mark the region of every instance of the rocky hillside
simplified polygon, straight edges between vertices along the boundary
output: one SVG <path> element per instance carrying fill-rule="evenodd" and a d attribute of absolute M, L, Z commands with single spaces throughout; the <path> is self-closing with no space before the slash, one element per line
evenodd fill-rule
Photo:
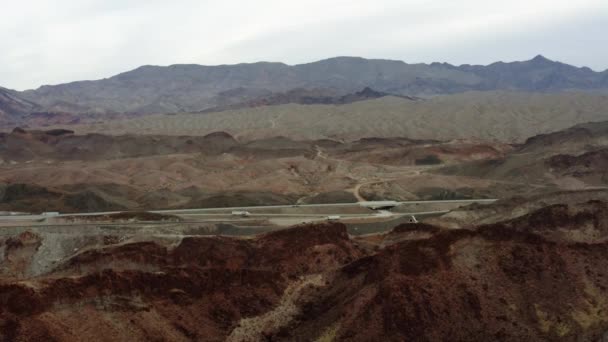
<path fill-rule="evenodd" d="M 600 121 L 598 122 L 584 123 L 576 125 L 570 128 L 546 134 L 541 134 L 530 138 L 518 149 L 525 153 L 542 151 L 549 152 L 572 152 L 572 153 L 592 150 L 603 147 L 608 145 L 608 121 Z"/>
<path fill-rule="evenodd" d="M 94 81 L 82 81 L 52 86 L 46 86 L 22 92 L 21 96 L 51 111 L 98 113 L 120 112 L 137 113 L 161 113 L 187 111 L 199 111 L 215 107 L 242 102 L 270 93 L 284 93 L 296 88 L 315 89 L 330 89 L 339 95 L 356 92 L 368 86 L 378 91 L 399 95 L 420 96 L 456 93 L 475 90 L 510 90 L 552 92 L 571 90 L 589 91 L 608 88 L 608 72 L 595 72 L 588 68 L 578 68 L 539 56 L 529 61 L 506 63 L 499 62 L 486 66 L 455 66 L 443 63 L 421 64 L 407 64 L 401 61 L 381 60 L 370 60 L 352 57 L 339 57 L 311 63 L 291 66 L 280 63 L 261 63 L 214 66 L 191 65 L 145 66 L 105 79 Z"/>
<path fill-rule="evenodd" d="M 13 123 L 19 122 L 21 117 L 40 109 L 38 105 L 21 97 L 16 91 L 14 91 L 0 87 L 0 123 L 6 125 Z"/>
<path fill-rule="evenodd" d="M 503 144 L 488 144 L 477 142 L 445 142 L 399 138 L 370 138 L 349 142 L 330 140 L 294 140 L 283 136 L 244 142 L 224 132 L 216 132 L 201 136 L 131 135 L 77 134 L 67 129 L 33 130 L 18 128 L 9 133 L 0 133 L 0 210 L 39 212 L 52 210 L 66 212 L 107 210 L 108 208 L 127 209 L 225 207 L 247 205 L 293 204 L 297 202 L 355 202 L 354 192 L 358 184 L 369 182 L 363 179 L 392 178 L 418 174 L 428 167 L 481 159 L 498 158 L 511 149 Z"/>
<path fill-rule="evenodd" d="M 522 145 L 516 145 L 514 149 L 500 158 L 472 162 L 445 168 L 442 172 L 449 174 L 455 174 L 494 179 L 526 181 L 531 184 L 552 183 L 578 189 L 588 186 L 597 187 L 605 187 L 608 183 L 608 174 L 606 170 L 608 163 L 608 122 L 604 121 L 577 125 L 567 129 L 535 136 L 528 139 Z"/>
<path fill-rule="evenodd" d="M 237 145 L 237 141 L 229 134 L 222 132 L 217 132 L 202 136 L 184 136 L 178 137 L 137 135 L 112 136 L 99 134 L 75 135 L 73 131 L 60 129 L 41 131 L 16 128 L 10 133 L 0 133 L 0 165 L 5 162 L 14 161 L 20 162 L 38 160 L 81 160 L 85 161 L 102 160 L 108 160 L 132 157 L 158 156 L 182 153 L 198 153 L 206 155 L 215 155 L 228 151 Z"/>
<path fill-rule="evenodd" d="M 607 207 L 605 201 L 547 207 L 509 221 L 472 228 L 449 229 L 423 224 L 408 224 L 395 227 L 390 233 L 352 238 L 341 223 L 302 226 L 250 238 L 157 235 L 153 238 L 89 234 L 85 237 L 63 233 L 23 231 L 0 235 L 0 339 L 32 341 L 46 340 L 67 341 L 98 339 L 102 328 L 104 340 L 241 341 L 327 341 L 340 340 L 363 341 L 381 340 L 398 341 L 517 341 L 528 340 L 597 341 L 608 332 L 606 273 L 608 266 L 606 218 Z"/>

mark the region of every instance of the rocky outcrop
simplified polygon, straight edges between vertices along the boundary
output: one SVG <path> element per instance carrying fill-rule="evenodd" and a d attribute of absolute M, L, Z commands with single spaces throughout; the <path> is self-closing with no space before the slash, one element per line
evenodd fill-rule
<path fill-rule="evenodd" d="M 28 285 L 3 279 L 0 284 L 0 337 L 4 339 L 18 338 L 26 340 L 39 339 L 69 340 L 75 338 L 93 337 L 90 327 L 96 325 L 94 321 L 108 315 L 133 327 L 128 329 L 110 325 L 107 332 L 120 339 L 147 339 L 152 329 L 159 329 L 155 337 L 176 340 L 194 339 L 221 340 L 236 326 L 241 318 L 259 315 L 269 310 L 278 302 L 289 283 L 304 274 L 336 269 L 361 256 L 346 233 L 346 227 L 340 224 L 296 228 L 278 233 L 270 233 L 254 240 L 223 238 L 186 237 L 173 249 L 150 242 L 134 243 L 87 250 L 72 257 L 56 268 L 53 275 L 36 280 Z M 82 305 L 92 310 L 85 319 L 70 308 Z M 63 319 L 62 329 L 55 329 L 53 321 Z M 300 253 L 292 253 L 295 247 Z M 314 262 L 321 257 L 323 262 Z"/>
<path fill-rule="evenodd" d="M 223 237 L 182 237 L 178 243 L 161 244 L 157 241 L 123 242 L 104 240 L 103 246 L 86 248 L 64 260 L 48 273 L 31 278 L 17 272 L 0 280 L 0 337 L 4 339 L 69 341 L 95 337 L 100 328 L 114 339 L 145 340 L 151 338 L 177 340 L 241 340 L 246 337 L 256 340 L 416 340 L 439 341 L 501 340 L 506 341 L 537 340 L 597 340 L 608 328 L 608 303 L 605 271 L 608 267 L 608 242 L 600 239 L 577 240 L 572 234 L 557 238 L 546 233 L 563 228 L 592 236 L 589 225 L 599 222 L 602 228 L 608 208 L 604 202 L 590 202 L 587 207 L 574 210 L 560 205 L 545 208 L 515 220 L 468 229 L 446 229 L 425 224 L 400 225 L 388 234 L 351 239 L 341 223 L 300 226 L 247 239 Z M 25 268 L 40 244 L 41 237 L 30 232 L 0 242 L 5 258 L 0 260 L 3 271 L 19 263 Z M 376 248 L 363 247 L 363 241 L 377 244 Z"/>
<path fill-rule="evenodd" d="M 363 90 L 356 92 L 343 95 L 339 95 L 337 91 L 328 89 L 311 89 L 297 88 L 284 93 L 276 93 L 266 96 L 249 100 L 245 102 L 236 103 L 224 106 L 215 107 L 204 110 L 205 113 L 256 107 L 280 105 L 294 103 L 294 104 L 311 105 L 317 104 L 330 105 L 342 105 L 365 100 L 375 99 L 388 96 L 395 96 L 414 101 L 422 100 L 419 98 L 408 96 L 393 95 L 388 93 L 380 92 L 374 90 L 366 86 Z"/>
<path fill-rule="evenodd" d="M 557 243 L 532 232 L 515 230 L 501 225 L 486 226 L 477 230 L 450 230 L 438 231 L 425 226 L 419 229 L 433 232 L 432 237 L 404 241 L 392 244 L 373 255 L 362 258 L 340 269 L 328 285 L 302 304 L 302 312 L 293 323 L 271 336 L 274 340 L 287 340 L 305 337 L 312 339 L 326 337 L 338 340 L 366 341 L 381 338 L 385 340 L 467 341 L 496 340 L 510 341 L 527 340 L 597 340 L 608 327 L 608 316 L 603 313 L 607 306 L 604 267 L 606 267 L 606 242 L 578 243 L 563 240 Z M 576 218 L 567 221 L 574 227 L 584 228 Z M 410 232 L 419 228 L 407 227 Z"/>
<path fill-rule="evenodd" d="M 608 168 L 608 149 L 594 150 L 596 151 L 587 152 L 577 156 L 560 154 L 552 156 L 546 160 L 546 164 L 555 171 L 570 174 L 576 176 L 586 175 L 594 173 L 597 174 L 604 174 Z"/>

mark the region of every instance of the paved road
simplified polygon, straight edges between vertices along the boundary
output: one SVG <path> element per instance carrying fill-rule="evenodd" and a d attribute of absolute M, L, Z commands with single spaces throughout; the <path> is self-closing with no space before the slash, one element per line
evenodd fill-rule
<path fill-rule="evenodd" d="M 310 204 L 288 205 L 253 206 L 245 207 L 231 207 L 211 208 L 189 209 L 163 210 L 156 210 L 150 212 L 157 213 L 170 214 L 174 213 L 176 214 L 188 212 L 232 210 L 245 210 L 268 209 L 273 209 L 292 208 L 296 207 L 301 208 L 330 207 L 336 207 L 359 206 L 358 202 L 353 203 L 344 203 L 322 204 Z M 491 203 L 497 201 L 497 199 L 468 199 L 466 200 L 437 200 L 415 201 L 401 201 L 395 202 L 399 205 L 414 204 L 428 204 L 451 203 L 461 203 L 465 204 L 470 203 Z"/>
<path fill-rule="evenodd" d="M 215 216 L 216 218 L 200 220 L 186 220 L 177 222 L 173 221 L 148 221 L 126 222 L 118 222 L 114 223 L 108 222 L 85 222 L 63 223 L 55 223 L 39 222 L 35 220 L 24 220 L 22 224 L 16 224 L 12 221 L 10 224 L 0 225 L 0 229 L 5 228 L 45 227 L 73 227 L 92 226 L 103 227 L 146 226 L 161 225 L 200 224 L 214 222 L 234 222 L 236 223 L 246 221 L 254 218 L 269 217 L 273 218 L 282 217 L 296 217 L 306 219 L 315 218 L 319 220 L 323 220 L 330 215 L 310 214 L 251 214 L 249 217 L 237 219 L 233 216 L 229 214 L 195 214 L 186 216 Z M 397 218 L 411 216 L 416 216 L 435 215 L 448 213 L 449 209 L 440 211 L 428 211 L 422 212 L 400 213 L 346 214 L 339 215 L 340 219 L 349 220 L 347 219 L 388 218 Z M 39 215 L 28 215 L 29 218 L 39 218 Z M 224 218 L 217 218 L 219 216 L 228 216 L 228 219 Z"/>
<path fill-rule="evenodd" d="M 214 216 L 229 215 L 232 213 L 205 213 L 211 211 L 230 211 L 235 210 L 248 211 L 268 209 L 301 208 L 316 208 L 360 206 L 359 202 L 353 203 L 315 204 L 289 205 L 253 206 L 239 207 L 210 208 L 158 210 L 154 210 L 149 212 L 164 214 L 173 214 L 183 216 Z M 333 215 L 338 215 L 345 218 L 352 217 L 352 218 L 363 217 L 379 217 L 379 214 L 342 214 L 338 213 L 334 214 L 275 214 L 251 213 L 250 216 L 269 217 L 325 217 Z M 461 204 L 476 203 L 491 203 L 497 201 L 497 199 L 468 199 L 466 200 L 441 200 L 419 201 L 406 201 L 394 202 L 398 205 L 417 204 L 463 203 Z M 42 215 L 15 215 L 13 216 L 0 216 L 0 221 L 28 221 L 44 219 L 50 217 Z M 65 213 L 54 217 L 77 216 L 88 216 L 107 215 L 120 213 L 122 211 L 110 211 L 106 212 L 76 213 L 69 214 Z M 423 212 L 421 213 L 393 213 L 391 216 L 418 215 L 430 212 Z M 441 213 L 441 211 L 429 213 Z"/>

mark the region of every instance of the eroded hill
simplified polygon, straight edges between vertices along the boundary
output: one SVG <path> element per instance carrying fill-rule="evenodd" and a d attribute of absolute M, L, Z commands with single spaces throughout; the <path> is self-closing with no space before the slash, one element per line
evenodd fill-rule
<path fill-rule="evenodd" d="M 491 158 L 481 161 L 475 161 L 445 168 L 441 172 L 447 174 L 455 174 L 490 179 L 501 179 L 507 181 L 524 180 L 531 184 L 554 184 L 559 187 L 573 189 L 580 189 L 586 187 L 603 188 L 606 184 L 606 166 L 608 162 L 606 148 L 608 141 L 608 122 L 603 121 L 577 125 L 570 128 L 529 138 L 526 142 L 514 148 L 511 152 L 499 158 Z"/>
<path fill-rule="evenodd" d="M 91 236 L 75 245 L 65 244 L 65 254 L 47 268 L 37 267 L 38 255 L 52 235 L 27 232 L 4 234 L 0 240 L 2 255 L 0 262 L 0 336 L 5 340 L 147 340 L 151 339 L 176 340 L 241 341 L 276 340 L 447 340 L 463 341 L 478 340 L 598 340 L 608 332 L 606 273 L 608 232 L 604 221 L 608 208 L 605 201 L 584 203 L 569 201 L 564 205 L 544 208 L 512 220 L 476 227 L 448 229 L 422 224 L 402 225 L 385 234 L 352 238 L 341 223 L 302 226 L 246 239 L 225 237 L 175 236 L 134 241 L 117 237 Z"/>

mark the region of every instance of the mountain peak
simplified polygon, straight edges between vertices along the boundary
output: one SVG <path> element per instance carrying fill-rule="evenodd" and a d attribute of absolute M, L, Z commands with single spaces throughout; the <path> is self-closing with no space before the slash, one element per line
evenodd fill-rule
<path fill-rule="evenodd" d="M 540 63 L 553 63 L 553 61 L 545 57 L 544 56 L 539 54 L 540 55 L 535 56 L 531 61 L 533 62 Z"/>

